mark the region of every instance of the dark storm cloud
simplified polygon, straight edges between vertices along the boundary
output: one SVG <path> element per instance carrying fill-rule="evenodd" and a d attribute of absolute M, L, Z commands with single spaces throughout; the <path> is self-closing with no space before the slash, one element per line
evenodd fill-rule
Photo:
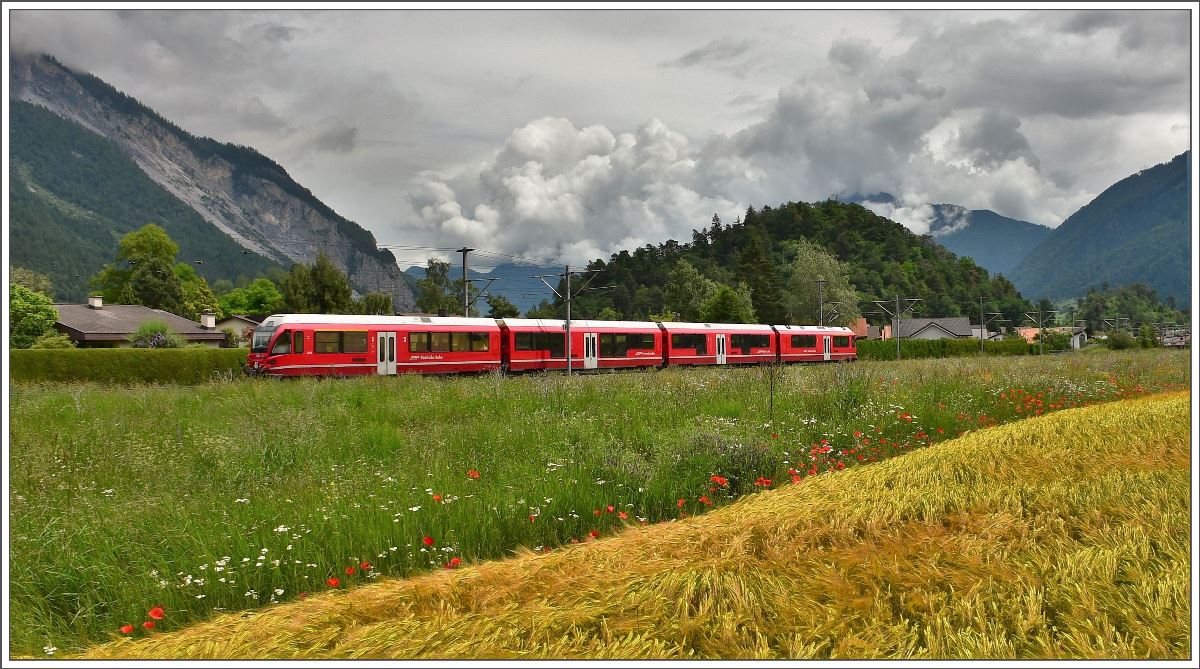
<path fill-rule="evenodd" d="M 692 50 L 677 58 L 659 63 L 660 67 L 688 67 L 705 64 L 724 64 L 741 56 L 750 50 L 752 43 L 748 40 L 719 39 L 712 41 L 701 47 Z"/>
<path fill-rule="evenodd" d="M 969 155 L 976 167 L 994 169 L 1004 162 L 1024 158 L 1035 168 L 1039 168 L 1039 161 L 1033 153 L 1027 138 L 1019 132 L 1020 119 L 1011 113 L 990 109 L 985 111 L 980 119 L 966 128 L 958 137 L 958 147 L 964 154 Z"/>

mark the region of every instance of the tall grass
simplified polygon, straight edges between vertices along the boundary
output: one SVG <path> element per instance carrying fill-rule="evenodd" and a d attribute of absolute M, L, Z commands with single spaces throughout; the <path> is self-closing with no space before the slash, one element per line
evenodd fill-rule
<path fill-rule="evenodd" d="M 327 593 L 251 615 L 224 615 L 181 631 L 136 641 L 122 639 L 88 652 L 87 658 L 659 658 L 1184 659 L 1189 654 L 1189 400 L 1185 393 L 1085 408 L 972 434 L 924 452 L 750 496 L 703 517 L 624 531 L 610 539 L 541 555 L 525 551 L 514 559 L 406 580 L 389 580 L 345 593 Z"/>
<path fill-rule="evenodd" d="M 67 652 L 112 637 L 123 624 L 139 625 L 152 605 L 163 605 L 169 616 L 156 629 L 170 629 L 220 613 L 287 601 L 328 589 L 327 579 L 338 578 L 338 590 L 381 578 L 441 569 L 456 557 L 467 563 L 591 540 L 628 524 L 651 523 L 706 511 L 766 486 L 885 459 L 970 430 L 1082 404 L 1188 386 L 1188 370 L 1184 352 L 1153 351 L 1081 357 L 938 360 L 787 368 L 779 382 L 770 423 L 766 370 L 680 370 L 573 377 L 379 378 L 282 382 L 239 380 L 196 387 L 143 387 L 115 391 L 105 386 L 16 385 L 12 388 L 10 470 L 10 627 L 13 653 Z"/>

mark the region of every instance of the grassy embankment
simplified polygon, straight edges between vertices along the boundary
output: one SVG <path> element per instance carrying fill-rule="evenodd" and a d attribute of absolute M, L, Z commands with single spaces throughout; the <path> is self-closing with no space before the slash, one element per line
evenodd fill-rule
<path fill-rule="evenodd" d="M 45 646 L 62 654 L 117 636 L 125 623 L 140 628 L 151 606 L 165 607 L 155 633 L 232 611 L 314 596 L 337 577 L 336 589 L 441 568 L 457 557 L 466 565 L 510 555 L 521 547 L 543 550 L 610 534 L 621 527 L 699 513 L 760 489 L 805 479 L 890 458 L 971 430 L 1077 405 L 1188 386 L 1187 354 L 1156 351 L 1101 356 L 920 361 L 789 368 L 778 382 L 771 425 L 765 370 L 682 370 L 582 377 L 364 379 L 289 383 L 238 381 L 193 387 L 14 386 L 12 390 L 10 627 L 13 653 L 42 655 Z M 1043 456 L 1028 464 L 1040 468 L 1055 462 Z M 727 488 L 710 481 L 713 474 L 728 478 Z"/>
<path fill-rule="evenodd" d="M 317 596 L 250 615 L 227 614 L 190 628 L 138 641 L 123 639 L 88 652 L 89 658 L 556 658 L 1186 658 L 1189 651 L 1189 400 L 1186 392 L 1083 408 L 986 430 L 890 461 L 757 494 L 701 517 L 624 531 L 612 538 L 543 555 L 525 553 L 513 559 Z"/>

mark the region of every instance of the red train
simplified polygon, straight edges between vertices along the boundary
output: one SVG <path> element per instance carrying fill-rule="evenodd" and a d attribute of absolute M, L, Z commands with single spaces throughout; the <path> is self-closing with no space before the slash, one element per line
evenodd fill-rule
<path fill-rule="evenodd" d="M 390 375 L 406 373 L 464 373 L 500 370 L 515 372 L 565 369 L 567 364 L 565 321 L 557 320 L 295 314 L 271 315 L 255 330 L 246 368 L 249 373 L 277 376 L 322 375 Z M 856 360 L 855 335 L 849 328 L 737 324 L 571 320 L 570 335 L 572 370 L 707 365 L 727 365 Z"/>

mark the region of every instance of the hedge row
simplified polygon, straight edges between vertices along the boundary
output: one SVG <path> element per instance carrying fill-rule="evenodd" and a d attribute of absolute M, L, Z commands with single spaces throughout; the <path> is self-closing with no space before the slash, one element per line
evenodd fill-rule
<path fill-rule="evenodd" d="M 81 349 L 26 350 L 10 349 L 11 380 L 15 382 L 24 381 L 51 381 L 55 382 L 88 381 L 103 383 L 167 383 L 192 384 L 210 381 L 215 377 L 231 373 L 240 374 L 249 349 L 194 348 L 162 349 L 85 348 Z"/>
<path fill-rule="evenodd" d="M 953 339 L 923 340 L 901 339 L 901 359 L 934 358 L 980 355 L 980 343 L 978 339 Z M 858 358 L 864 360 L 896 360 L 896 340 L 866 340 L 860 339 L 857 343 Z M 986 355 L 1025 355 L 1038 353 L 1037 345 L 1018 340 L 988 341 L 984 343 Z"/>

